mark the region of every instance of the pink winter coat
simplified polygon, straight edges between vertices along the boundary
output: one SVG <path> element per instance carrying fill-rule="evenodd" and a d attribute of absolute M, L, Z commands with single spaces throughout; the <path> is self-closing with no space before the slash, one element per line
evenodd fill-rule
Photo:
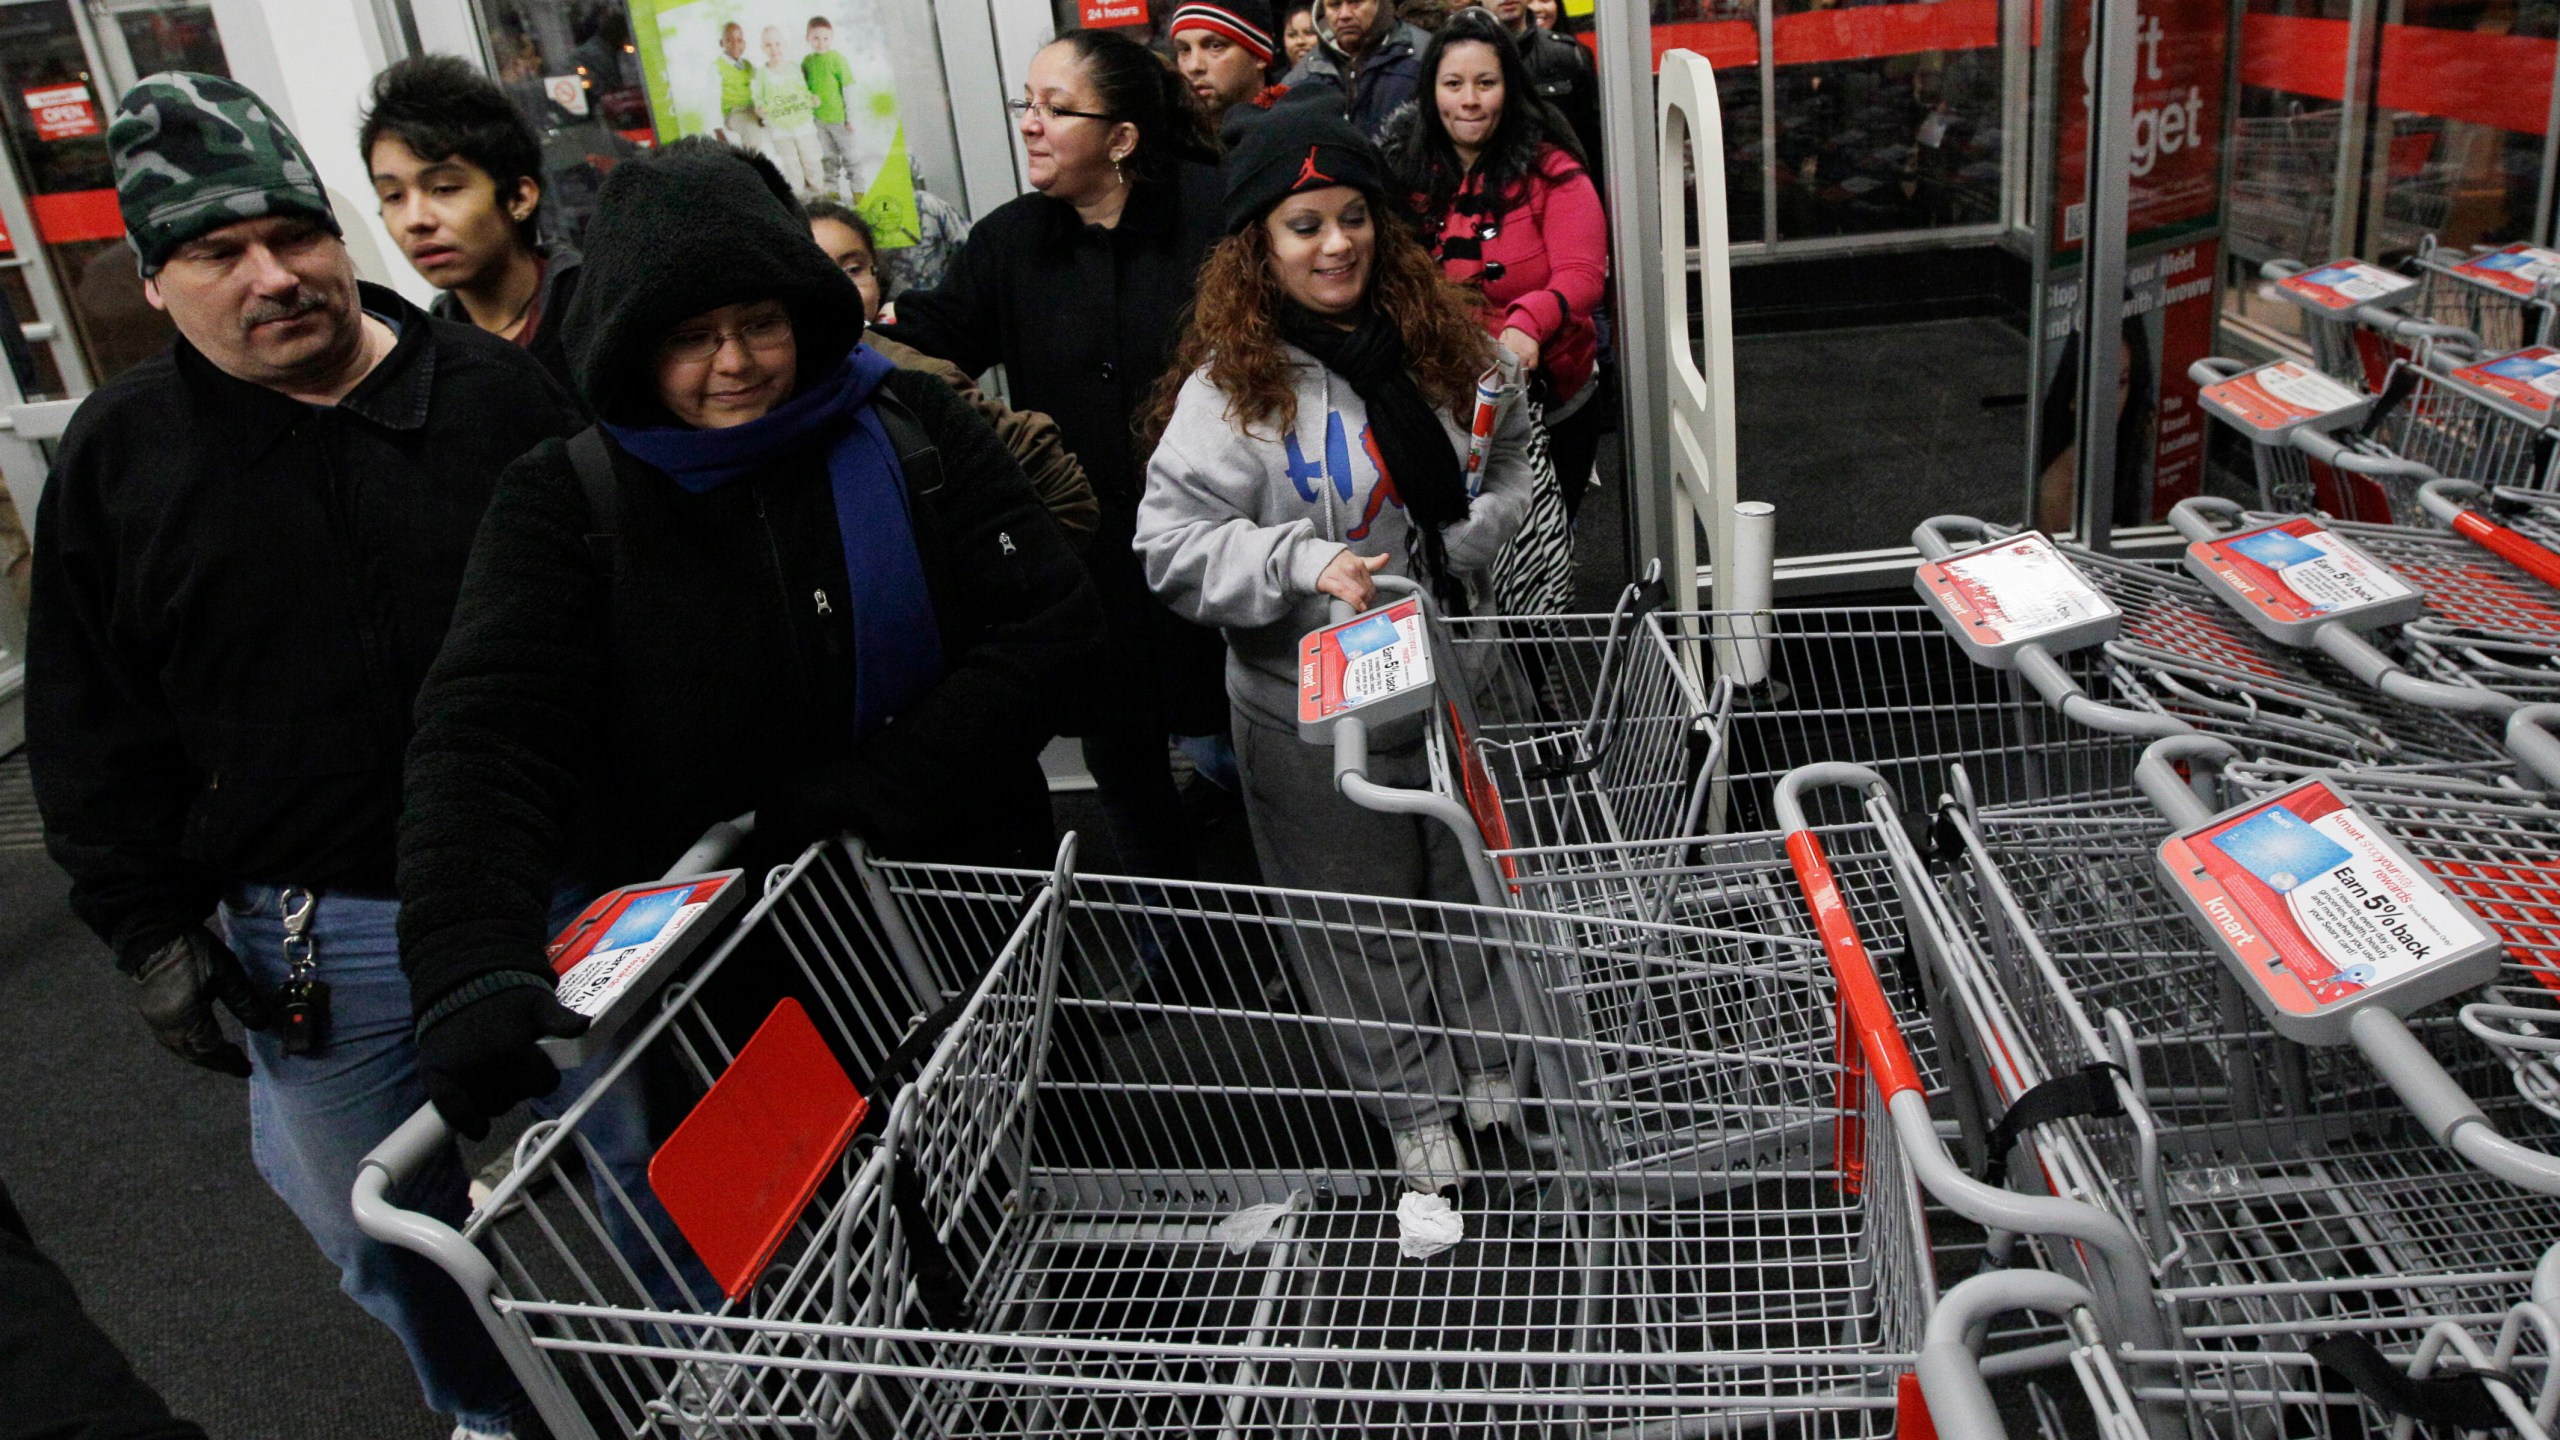
<path fill-rule="evenodd" d="M 1602 298 L 1607 274 L 1606 222 L 1596 189 L 1580 163 L 1559 147 L 1546 147 L 1513 206 L 1488 220 L 1482 213 L 1482 169 L 1468 175 L 1430 246 L 1448 278 L 1483 291 L 1483 321 L 1490 335 L 1515 326 L 1537 339 L 1554 402 L 1572 398 L 1590 381 L 1596 362 L 1596 337 L 1591 314 Z"/>

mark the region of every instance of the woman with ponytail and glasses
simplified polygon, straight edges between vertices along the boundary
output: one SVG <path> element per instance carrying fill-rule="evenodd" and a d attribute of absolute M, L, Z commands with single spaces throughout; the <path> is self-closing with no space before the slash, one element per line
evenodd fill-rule
<path fill-rule="evenodd" d="M 1202 258 L 1220 235 L 1217 151 L 1184 81 L 1142 45 L 1112 30 L 1071 31 L 1035 54 L 1020 99 L 1012 102 L 1034 189 L 986 215 L 938 285 L 900 295 L 887 336 L 975 375 L 1003 364 L 1013 407 L 1051 415 L 1091 483 L 1101 514 L 1084 559 L 1108 615 L 1109 643 L 1069 706 L 1064 733 L 1079 735 L 1121 867 L 1133 874 L 1182 879 L 1196 875 L 1195 848 L 1173 780 L 1168 737 L 1222 735 L 1228 725 L 1217 634 L 1178 618 L 1149 593 L 1130 545 L 1143 477 L 1133 426 L 1174 352 Z"/>
<path fill-rule="evenodd" d="M 1149 419 L 1158 433 L 1135 539 L 1151 585 L 1182 616 L 1223 629 L 1247 813 L 1265 881 L 1289 889 L 1395 898 L 1473 899 L 1462 850 L 1439 822 L 1357 808 L 1335 789 L 1332 750 L 1300 741 L 1296 729 L 1299 637 L 1327 622 L 1330 600 L 1370 607 L 1380 573 L 1412 578 L 1454 614 L 1476 607 L 1487 570 L 1519 524 L 1530 490 L 1525 409 L 1513 403 L 1501 414 L 1475 495 L 1463 471 L 1477 380 L 1498 356 L 1467 292 L 1447 283 L 1407 226 L 1378 150 L 1327 106 L 1284 104 L 1246 130 L 1228 164 L 1227 230 L 1202 273 L 1195 321 Z M 1519 1117 L 1502 1031 L 1512 1029 L 1510 999 L 1480 952 L 1466 956 L 1381 925 L 1293 957 L 1304 1003 L 1328 1020 L 1335 1059 L 1390 1131 L 1396 1160 L 1410 1186 L 1425 1193 L 1461 1184 L 1470 1163 L 1456 1120 L 1478 1129 Z M 1427 787 L 1430 769 L 1420 736 L 1373 748 L 1368 773 L 1387 785 Z M 1484 691 L 1489 677 L 1449 677 Z"/>

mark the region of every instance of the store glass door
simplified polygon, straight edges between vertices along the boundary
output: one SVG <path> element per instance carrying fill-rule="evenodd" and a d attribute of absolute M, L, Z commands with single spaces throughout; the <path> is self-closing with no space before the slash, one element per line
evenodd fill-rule
<path fill-rule="evenodd" d="M 146 304 L 118 212 L 105 134 L 116 98 L 139 76 L 170 68 L 227 74 L 210 5 L 154 0 L 0 0 L 0 139 L 5 139 L 6 173 L 0 176 L 0 227 L 8 231 L 0 266 L 0 287 L 18 324 L 32 327 L 26 399 L 75 397 L 160 349 L 174 332 L 164 317 Z"/>

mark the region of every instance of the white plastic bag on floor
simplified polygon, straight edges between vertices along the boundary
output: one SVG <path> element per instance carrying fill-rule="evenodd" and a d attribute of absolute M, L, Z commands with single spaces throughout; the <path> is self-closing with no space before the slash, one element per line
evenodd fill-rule
<path fill-rule="evenodd" d="M 1284 1217 L 1299 1207 L 1305 1198 L 1303 1191 L 1293 1191 L 1286 1200 L 1249 1206 L 1221 1220 L 1215 1228 L 1231 1255 L 1242 1255 L 1269 1238 Z"/>
<path fill-rule="evenodd" d="M 1458 1244 L 1465 1236 L 1464 1218 L 1441 1196 L 1407 1191 L 1400 1200 L 1397 1209 L 1400 1249 L 1407 1258 L 1426 1258 Z"/>

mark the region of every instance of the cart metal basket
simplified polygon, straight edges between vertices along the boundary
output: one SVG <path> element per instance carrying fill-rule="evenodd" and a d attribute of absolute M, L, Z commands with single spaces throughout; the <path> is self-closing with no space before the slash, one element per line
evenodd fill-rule
<path fill-rule="evenodd" d="M 514 1178 L 460 1233 L 388 1203 L 419 1139 L 401 1136 L 376 1157 L 358 1207 L 376 1234 L 431 1255 L 471 1294 L 557 1433 L 687 1436 L 1201 1434 L 1894 1434 L 1933 1284 L 1918 1193 L 1889 1134 L 1881 1093 L 1836 1032 L 1837 985 L 1766 836 L 1713 843 L 1673 879 L 1665 923 L 1153 881 L 893 864 L 825 843 L 770 879 L 763 899 L 626 1047 L 618 1069 L 674 1076 L 700 1119 L 741 1071 L 782 998 L 795 1002 L 844 1075 L 895 1074 L 898 1053 L 948 1023 L 912 1083 L 866 1082 L 888 1117 L 818 1157 L 806 1194 L 764 1195 L 741 1174 L 737 1210 L 767 1220 L 772 1246 L 707 1290 L 681 1248 L 625 1254 L 574 1183 L 586 1102 L 527 1135 Z M 1402 1178 L 1378 1115 L 1391 1102 L 1464 1109 L 1467 1093 L 1388 1093 L 1343 1079 L 1354 1047 L 1466 1041 L 1509 1055 L 1526 1099 L 1472 1132 L 1474 1164 L 1456 1204 L 1466 1238 L 1436 1256 L 1403 1254 Z M 1497 973 L 1517 1017 L 1445 1013 L 1445 988 L 1408 1019 L 1365 1025 L 1325 1017 L 1292 998 L 1382 934 Z M 1195 982 L 1184 998 L 1120 983 L 1142 959 Z M 1843 888 L 1873 905 L 1890 892 L 1876 866 L 1846 864 Z"/>
<path fill-rule="evenodd" d="M 2182 573 L 2066 545 L 2055 545 L 2081 580 L 2121 612 L 2121 624 L 2112 640 L 2059 658 L 2030 643 L 2015 659 L 2015 669 L 2069 722 L 2145 740 L 2198 732 L 2224 736 L 2248 754 L 2278 756 L 2315 764 L 2365 764 L 2495 760 L 2502 755 L 2492 727 L 2374 692 L 2324 655 L 2276 644 L 2252 629 L 2198 581 Z M 1913 541 L 1926 559 L 1943 563 L 1961 549 L 1960 537 L 1991 541 L 2018 533 L 1968 517 L 1938 517 L 1917 528 Z"/>

